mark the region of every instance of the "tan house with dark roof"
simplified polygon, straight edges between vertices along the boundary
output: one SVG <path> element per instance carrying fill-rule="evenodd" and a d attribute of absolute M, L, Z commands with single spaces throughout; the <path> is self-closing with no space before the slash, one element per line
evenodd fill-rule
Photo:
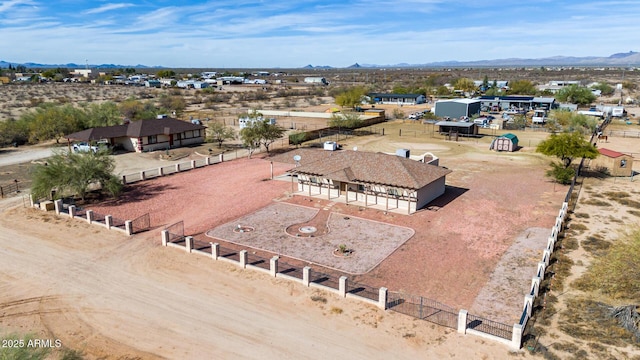
<path fill-rule="evenodd" d="M 622 177 L 630 177 L 633 173 L 632 167 L 633 165 L 633 157 L 623 153 L 603 148 L 599 148 L 598 150 L 600 154 L 597 158 L 590 161 L 589 166 L 591 169 L 599 171 L 607 171 L 611 176 Z"/>
<path fill-rule="evenodd" d="M 445 178 L 451 171 L 442 167 L 394 155 L 359 151 L 329 151 L 306 149 L 301 149 L 282 154 L 291 157 L 296 155 L 300 157 L 298 161 L 299 165 L 288 172 L 297 177 L 297 192 L 310 196 L 320 196 L 329 199 L 340 199 L 346 203 L 385 210 L 399 210 L 411 214 L 445 193 Z"/>
<path fill-rule="evenodd" d="M 74 141 L 84 141 L 88 142 L 101 141 L 108 141 L 111 146 L 120 146 L 126 150 L 138 152 L 160 150 L 204 143 L 206 126 L 195 124 L 189 122 L 167 117 L 159 117 L 155 119 L 148 119 L 131 122 L 129 124 L 92 128 L 88 129 L 65 136 L 69 142 Z"/>

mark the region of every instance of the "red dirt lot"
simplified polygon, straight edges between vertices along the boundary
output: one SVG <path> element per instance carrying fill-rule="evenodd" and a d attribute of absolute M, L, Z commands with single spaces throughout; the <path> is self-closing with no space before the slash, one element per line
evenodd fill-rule
<path fill-rule="evenodd" d="M 150 213 L 152 227 L 162 227 L 183 220 L 186 234 L 196 234 L 261 208 L 268 204 L 275 198 L 281 197 L 287 189 L 291 188 L 290 183 L 279 181 L 267 181 L 270 177 L 270 163 L 257 157 L 251 159 L 244 158 L 142 182 L 131 184 L 124 195 L 116 201 L 108 201 L 102 204 L 89 206 L 94 211 L 105 215 L 109 214 L 122 219 L 133 219 L 145 213 Z M 274 162 L 274 177 L 283 173 L 292 166 Z M 159 238 L 158 232 L 153 232 L 153 236 Z"/>
<path fill-rule="evenodd" d="M 411 216 L 363 208 L 334 201 L 330 211 L 412 228 L 416 234 L 370 272 L 353 278 L 357 282 L 426 297 L 456 308 L 471 309 L 475 315 L 491 314 L 491 319 L 511 324 L 520 314 L 523 295 L 529 285 L 548 235 L 529 239 L 540 252 L 535 251 L 525 264 L 514 265 L 496 296 L 494 309 L 472 308 L 476 298 L 487 283 L 501 258 L 519 236 L 531 228 L 551 228 L 567 190 L 545 179 L 544 171 L 536 161 L 518 160 L 511 156 L 477 154 L 440 162 L 454 172 L 447 177 L 447 193 L 431 204 L 430 210 L 424 209 Z M 310 199 L 304 196 L 290 196 L 291 183 L 287 181 L 264 181 L 270 177 L 270 164 L 267 159 L 241 159 L 134 184 L 122 199 L 90 207 L 94 211 L 124 219 L 132 219 L 147 212 L 151 214 L 152 226 L 161 227 L 184 219 L 186 234 L 203 236 L 203 232 L 263 208 L 275 199 L 313 208 L 323 208 L 330 204 L 328 200 Z M 283 174 L 291 165 L 273 162 L 274 175 Z M 138 236 L 160 242 L 160 235 L 156 229 Z M 236 249 L 236 245 L 220 241 L 221 246 Z"/>

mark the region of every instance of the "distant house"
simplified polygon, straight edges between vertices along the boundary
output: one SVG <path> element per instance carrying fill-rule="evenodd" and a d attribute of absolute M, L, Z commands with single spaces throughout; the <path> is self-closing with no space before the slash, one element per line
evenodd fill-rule
<path fill-rule="evenodd" d="M 367 95 L 376 103 L 379 104 L 389 104 L 393 105 L 395 104 L 402 105 L 411 105 L 422 104 L 426 102 L 426 97 L 421 94 L 404 94 L 382 93 L 371 93 Z"/>
<path fill-rule="evenodd" d="M 204 142 L 205 134 L 205 126 L 192 123 L 164 116 L 159 116 L 158 118 L 135 121 L 128 124 L 93 128 L 88 129 L 65 136 L 69 142 L 74 141 L 84 141 L 88 142 L 101 141 L 107 141 L 112 146 L 119 146 L 129 151 L 144 152 L 162 149 L 175 148 L 189 145 L 200 144 Z"/>
<path fill-rule="evenodd" d="M 437 198 L 445 193 L 445 177 L 452 171 L 445 168 L 401 156 L 370 152 L 346 150 L 330 151 L 311 149 L 298 149 L 278 156 L 291 164 L 295 161 L 297 166 L 289 170 L 293 181 L 297 180 L 297 192 L 301 195 L 320 196 L 332 199 L 339 199 L 345 203 L 359 206 L 372 207 L 382 210 L 400 210 L 410 214 L 424 207 Z"/>
<path fill-rule="evenodd" d="M 589 166 L 592 169 L 598 171 L 607 171 L 611 176 L 622 177 L 627 177 L 633 175 L 632 165 L 633 167 L 633 156 L 616 151 L 603 148 L 599 148 L 598 150 L 600 154 L 597 158 L 590 161 Z"/>
<path fill-rule="evenodd" d="M 473 115 L 480 114 L 481 102 L 476 99 L 453 99 L 449 100 L 443 100 L 437 101 L 434 105 L 434 114 L 439 117 L 448 117 L 454 119 L 465 117 L 472 117 Z"/>
<path fill-rule="evenodd" d="M 304 79 L 304 83 L 310 84 L 314 84 L 327 85 L 329 84 L 327 80 L 323 77 L 305 77 Z"/>
<path fill-rule="evenodd" d="M 275 118 L 271 118 L 265 119 L 265 118 L 261 116 L 257 117 L 251 117 L 245 116 L 238 119 L 239 127 L 241 129 L 247 128 L 257 121 L 264 121 L 268 123 L 270 125 L 276 125 L 276 120 Z"/>

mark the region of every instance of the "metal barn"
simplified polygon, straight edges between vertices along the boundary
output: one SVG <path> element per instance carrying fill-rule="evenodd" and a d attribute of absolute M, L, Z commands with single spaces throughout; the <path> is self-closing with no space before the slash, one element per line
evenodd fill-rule
<path fill-rule="evenodd" d="M 450 100 L 441 100 L 436 102 L 434 112 L 437 117 L 449 117 L 453 119 L 457 119 L 465 116 L 468 117 L 472 117 L 473 115 L 480 114 L 481 102 L 476 99 L 454 99 Z"/>

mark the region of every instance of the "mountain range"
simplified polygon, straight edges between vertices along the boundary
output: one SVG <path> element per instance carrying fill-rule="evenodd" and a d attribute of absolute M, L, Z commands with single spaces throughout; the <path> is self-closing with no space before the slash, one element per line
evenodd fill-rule
<path fill-rule="evenodd" d="M 543 66 L 624 66 L 630 67 L 640 65 L 640 52 L 630 51 L 626 53 L 618 53 L 605 57 L 590 56 L 584 57 L 560 56 L 533 59 L 521 58 L 511 58 L 488 60 L 462 61 L 446 61 L 417 64 L 399 63 L 401 64 L 362 64 L 356 63 L 345 68 L 373 68 L 404 67 L 418 68 L 422 67 L 426 68 L 433 67 L 506 67 Z M 0 61 L 0 68 L 16 67 L 22 65 L 28 68 L 55 68 L 59 67 L 71 69 L 86 68 L 84 67 L 105 69 L 124 68 L 164 68 L 164 66 L 130 65 L 102 64 L 78 64 L 74 63 L 60 64 L 43 64 L 30 62 L 22 63 Z M 336 67 L 324 65 L 320 66 L 309 65 L 301 67 L 305 69 L 331 69 Z"/>

